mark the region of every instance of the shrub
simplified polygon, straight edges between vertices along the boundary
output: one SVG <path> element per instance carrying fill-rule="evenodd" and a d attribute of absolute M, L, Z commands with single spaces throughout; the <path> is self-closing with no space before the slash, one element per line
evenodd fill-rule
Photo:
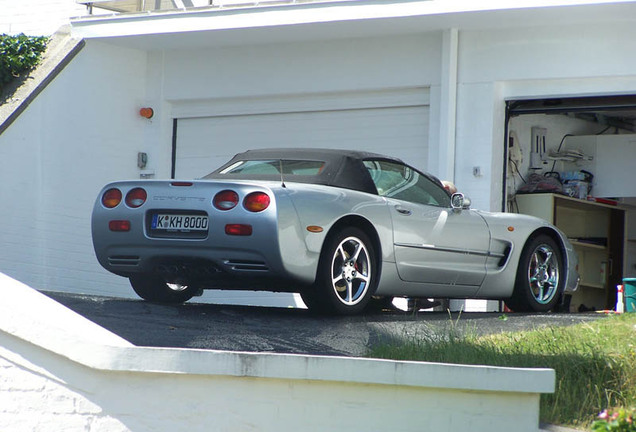
<path fill-rule="evenodd" d="M 37 37 L 20 34 L 15 36 L 9 35 L 0 35 L 0 91 L 9 82 L 34 68 L 39 62 L 42 54 L 46 48 L 48 38 L 43 36 Z"/>

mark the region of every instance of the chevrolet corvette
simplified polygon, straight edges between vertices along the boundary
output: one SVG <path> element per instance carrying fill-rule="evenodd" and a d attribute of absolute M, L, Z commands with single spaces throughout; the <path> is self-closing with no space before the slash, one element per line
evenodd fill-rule
<path fill-rule="evenodd" d="M 92 237 L 97 260 L 107 271 L 128 278 L 133 289 L 141 298 L 153 302 L 182 303 L 208 289 L 236 289 L 299 293 L 311 311 L 334 314 L 360 314 L 370 303 L 396 297 L 421 298 L 470 298 L 503 300 L 515 311 L 548 311 L 555 307 L 565 292 L 578 288 L 577 258 L 566 236 L 545 220 L 519 214 L 485 212 L 470 208 L 470 200 L 461 193 L 450 194 L 438 179 L 414 168 L 395 158 L 367 152 L 320 149 L 267 149 L 242 152 L 208 175 L 198 180 L 150 180 L 116 181 L 105 186 L 96 199 L 92 215 Z"/>

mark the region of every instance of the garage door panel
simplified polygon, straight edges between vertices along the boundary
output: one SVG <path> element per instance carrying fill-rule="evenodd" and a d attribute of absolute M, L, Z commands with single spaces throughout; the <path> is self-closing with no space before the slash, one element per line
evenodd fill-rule
<path fill-rule="evenodd" d="M 254 148 L 279 147 L 337 148 L 372 151 L 399 157 L 421 169 L 427 169 L 429 107 L 422 106 L 371 108 L 330 111 L 319 111 L 207 117 L 178 120 L 175 174 L 177 178 L 197 178 L 205 175 L 231 158 L 236 153 Z"/>

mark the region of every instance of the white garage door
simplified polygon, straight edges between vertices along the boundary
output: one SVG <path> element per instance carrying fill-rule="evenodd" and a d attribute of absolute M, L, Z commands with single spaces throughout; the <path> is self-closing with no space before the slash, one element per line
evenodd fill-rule
<path fill-rule="evenodd" d="M 311 98 L 303 97 L 303 111 L 290 111 L 263 113 L 220 115 L 191 118 L 181 118 L 177 120 L 175 178 L 195 178 L 204 176 L 227 161 L 236 153 L 250 149 L 272 147 L 338 148 L 376 152 L 398 157 L 420 169 L 427 169 L 428 141 L 428 121 L 429 117 L 428 94 L 427 89 L 413 89 L 408 92 L 396 92 L 387 100 L 385 92 L 381 99 L 375 94 L 347 96 L 343 99 L 332 101 L 333 109 L 325 108 L 324 100 L 316 99 L 317 110 L 311 108 Z M 293 109 L 292 103 L 288 108 Z"/>

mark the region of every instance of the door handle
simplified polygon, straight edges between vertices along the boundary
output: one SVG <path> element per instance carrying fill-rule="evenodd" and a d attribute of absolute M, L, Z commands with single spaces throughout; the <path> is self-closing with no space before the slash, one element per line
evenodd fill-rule
<path fill-rule="evenodd" d="M 411 210 L 404 208 L 400 206 L 395 206 L 395 210 L 399 213 L 407 216 L 412 214 Z"/>

